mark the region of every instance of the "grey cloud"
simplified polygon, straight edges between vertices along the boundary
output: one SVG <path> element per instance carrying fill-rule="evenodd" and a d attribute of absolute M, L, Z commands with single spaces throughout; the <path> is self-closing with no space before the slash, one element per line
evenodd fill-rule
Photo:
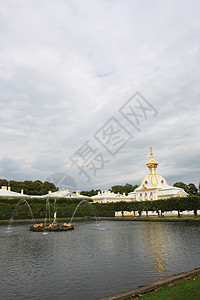
<path fill-rule="evenodd" d="M 158 158 L 160 163 L 159 167 L 171 181 L 197 181 L 199 144 L 198 139 L 199 133 L 200 90 L 198 81 L 200 56 L 198 35 L 200 24 L 198 13 L 199 9 L 199 1 L 182 1 L 181 10 L 178 3 L 173 1 L 160 2 L 132 1 L 123 2 L 117 1 L 85 2 L 77 1 L 69 3 L 65 1 L 43 1 L 39 4 L 32 0 L 27 2 L 21 1 L 14 3 L 1 1 L 0 8 L 1 20 L 0 85 L 1 89 L 0 132 L 1 145 L 0 154 L 2 173 L 1 177 L 16 178 L 36 178 L 45 180 L 51 173 L 62 172 L 69 174 L 77 181 L 77 185 L 83 188 L 126 182 L 138 183 L 147 172 L 145 164 L 149 156 L 148 151 L 149 145 L 155 149 L 155 159 Z M 94 140 L 93 135 L 111 116 L 116 117 L 128 131 L 134 132 L 134 140 L 128 143 L 114 159 Z M 79 170 L 70 166 L 69 157 L 87 140 L 111 161 L 88 183 L 84 176 L 79 176 Z M 125 101 L 129 92 L 138 91 L 158 110 L 158 115 L 153 119 L 148 119 L 141 127 L 141 132 L 135 132 L 129 123 L 120 116 L 118 110 Z M 185 159 L 187 172 L 183 172 L 182 165 Z M 6 169 L 5 157 L 9 157 L 8 169 Z M 24 167 L 20 166 L 22 161 L 25 161 Z"/>

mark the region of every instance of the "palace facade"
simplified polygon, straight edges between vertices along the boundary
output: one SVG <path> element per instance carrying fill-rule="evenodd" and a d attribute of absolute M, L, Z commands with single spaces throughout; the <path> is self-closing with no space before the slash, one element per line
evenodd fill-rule
<path fill-rule="evenodd" d="M 129 197 L 133 200 L 140 201 L 153 200 L 166 199 L 170 197 L 186 197 L 188 194 L 181 188 L 170 186 L 167 182 L 165 178 L 158 174 L 157 175 L 157 170 L 158 162 L 154 160 L 152 147 L 150 147 L 150 159 L 146 164 L 149 170 L 149 174 L 143 178 L 138 188 L 136 188 L 134 192 L 130 193 L 129 192 L 128 198 Z"/>
<path fill-rule="evenodd" d="M 94 202 L 103 203 L 115 202 L 122 201 L 140 201 L 153 200 L 166 199 L 172 197 L 186 197 L 188 194 L 181 188 L 170 186 L 167 182 L 165 178 L 157 173 L 158 162 L 154 160 L 152 147 L 150 147 L 150 160 L 146 164 L 149 170 L 149 174 L 144 177 L 140 184 L 138 188 L 137 188 L 132 192 L 127 195 L 116 194 L 109 191 L 100 192 L 96 195 L 91 197 Z"/>

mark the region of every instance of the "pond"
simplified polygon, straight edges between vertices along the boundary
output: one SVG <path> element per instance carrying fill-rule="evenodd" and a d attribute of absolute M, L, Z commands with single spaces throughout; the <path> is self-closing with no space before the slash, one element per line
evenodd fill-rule
<path fill-rule="evenodd" d="M 75 227 L 74 231 L 41 233 L 29 231 L 29 225 L 13 225 L 11 232 L 7 234 L 7 226 L 0 226 L 0 259 L 1 281 L 0 290 L 1 300 L 14 299 L 18 300 L 29 299 L 40 300 L 47 299 L 92 300 L 125 290 L 129 290 L 147 282 L 192 269 L 200 266 L 200 225 L 193 223 L 175 222 L 171 223 L 133 222 L 101 221 L 99 222 L 86 222 L 74 223 Z"/>

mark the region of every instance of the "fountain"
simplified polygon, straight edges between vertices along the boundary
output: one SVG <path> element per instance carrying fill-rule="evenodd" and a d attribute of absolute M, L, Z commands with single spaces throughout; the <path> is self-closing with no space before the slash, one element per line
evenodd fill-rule
<path fill-rule="evenodd" d="M 73 230 L 74 228 L 74 226 L 70 223 L 58 224 L 56 220 L 57 213 L 56 212 L 56 198 L 54 201 L 54 218 L 52 223 L 50 225 L 50 210 L 49 199 L 47 199 L 46 204 L 46 211 L 44 225 L 43 223 L 37 224 L 32 225 L 30 228 L 31 231 L 40 232 L 56 231 L 54 232 L 62 231 L 66 231 Z M 46 224 L 47 216 L 47 212 L 49 215 L 49 225 Z"/>
<path fill-rule="evenodd" d="M 27 206 L 29 210 L 32 220 L 33 224 L 35 223 L 35 218 L 32 210 L 27 200 L 23 199 L 20 199 L 18 203 L 16 205 L 14 209 L 14 211 L 10 219 L 7 227 L 7 231 L 5 232 L 9 233 L 11 230 L 11 226 L 13 222 L 14 217 L 18 208 L 20 204 L 24 202 Z"/>
<path fill-rule="evenodd" d="M 43 223 L 39 224 L 36 224 L 30 227 L 31 232 L 32 231 L 39 232 L 50 231 L 48 232 L 52 231 L 57 232 L 61 231 L 65 231 L 74 230 L 74 226 L 69 223 L 59 224 L 58 224 L 53 221 L 53 223 L 47 226 L 43 226 L 45 225 Z"/>
<path fill-rule="evenodd" d="M 45 215 L 44 226 L 48 225 L 47 224 L 47 219 L 48 217 L 48 222 L 50 225 L 50 208 L 49 197 L 46 201 L 46 210 Z"/>
<path fill-rule="evenodd" d="M 45 223 L 36 224 L 30 227 L 30 230 L 33 231 L 39 232 L 50 231 L 64 231 L 73 230 L 74 228 L 74 226 L 72 224 L 74 216 L 75 216 L 76 212 L 81 204 L 86 203 L 90 205 L 92 204 L 87 200 L 82 200 L 76 207 L 74 211 L 70 220 L 70 223 L 58 224 L 56 220 L 57 215 L 56 210 L 56 198 L 54 201 L 54 219 L 52 223 L 48 225 Z M 97 218 L 95 216 L 95 218 L 97 222 Z M 47 203 L 49 204 L 48 200 Z M 49 214 L 50 216 L 50 211 Z"/>
<path fill-rule="evenodd" d="M 54 201 L 54 215 L 56 213 L 57 209 L 56 198 Z"/>
<path fill-rule="evenodd" d="M 30 212 L 30 214 L 32 219 L 33 225 L 35 222 L 35 220 L 33 212 L 27 200 L 23 199 L 20 199 L 18 203 L 16 205 L 14 209 L 14 211 L 11 218 L 10 217 L 9 223 L 12 223 L 16 212 L 20 204 L 24 202 L 27 206 Z"/>
<path fill-rule="evenodd" d="M 28 207 L 31 215 L 33 224 L 30 228 L 31 231 L 39 232 L 43 232 L 56 231 L 54 232 L 63 231 L 67 231 L 72 230 L 75 228 L 72 224 L 76 212 L 81 204 L 86 203 L 90 205 L 92 204 L 87 200 L 82 200 L 76 207 L 73 213 L 69 223 L 58 224 L 57 221 L 57 211 L 56 200 L 55 198 L 53 207 L 54 211 L 54 218 L 52 224 L 50 221 L 50 208 L 49 197 L 46 201 L 46 209 L 44 223 L 36 224 L 33 212 L 27 200 L 23 199 L 20 200 L 15 207 L 14 211 L 10 220 L 9 223 L 7 230 L 9 232 L 11 228 L 10 227 L 13 221 L 14 216 L 19 205 L 24 202 Z M 96 215 L 95 217 L 96 221 L 97 221 Z"/>
<path fill-rule="evenodd" d="M 75 209 L 72 215 L 70 222 L 71 225 L 73 220 L 73 219 L 76 212 L 81 204 L 86 203 L 90 205 L 91 207 L 91 203 L 87 200 L 83 200 L 79 203 L 78 204 Z M 97 221 L 96 215 L 95 217 L 96 221 Z M 93 212 L 94 212 L 94 211 L 92 208 Z"/>

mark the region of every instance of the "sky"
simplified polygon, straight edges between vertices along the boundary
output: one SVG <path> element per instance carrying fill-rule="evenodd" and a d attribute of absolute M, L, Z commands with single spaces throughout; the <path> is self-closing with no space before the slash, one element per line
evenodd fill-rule
<path fill-rule="evenodd" d="M 67 0 L 0 0 L 0 138 L 1 142 L 0 153 L 0 177 L 9 180 L 39 180 L 44 181 L 50 177 L 53 181 L 62 181 L 80 190 L 107 189 L 116 184 L 139 184 L 148 171 L 146 164 L 150 157 L 149 146 L 153 148 L 154 159 L 159 162 L 157 170 L 172 185 L 179 181 L 198 184 L 200 180 L 200 66 L 200 22 L 199 13 L 200 1 L 170 0 L 165 1 L 149 0 L 100 0 Z"/>

